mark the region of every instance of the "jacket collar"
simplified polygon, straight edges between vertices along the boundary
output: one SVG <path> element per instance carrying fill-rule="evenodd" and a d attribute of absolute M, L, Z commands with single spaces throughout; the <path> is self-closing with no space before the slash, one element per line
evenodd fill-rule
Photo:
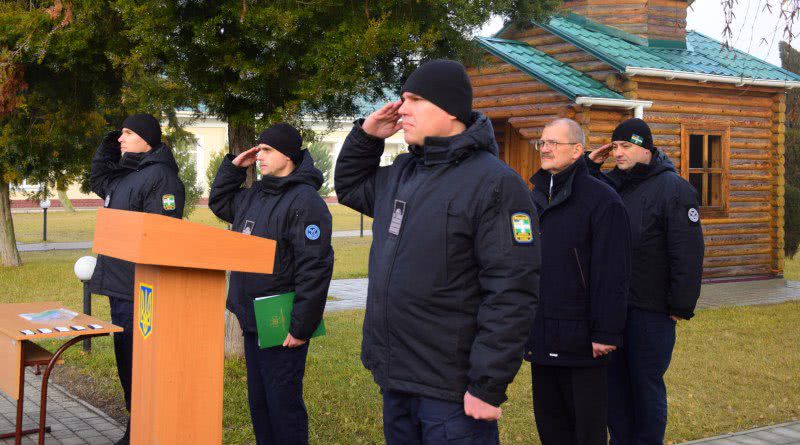
<path fill-rule="evenodd" d="M 543 169 L 536 172 L 529 180 L 534 185 L 533 196 L 533 200 L 542 211 L 559 205 L 567 200 L 571 196 L 573 183 L 575 177 L 588 175 L 588 169 L 582 156 L 572 164 L 564 170 L 554 175 Z M 550 193 L 550 185 L 551 177 L 553 182 L 552 195 Z"/>
<path fill-rule="evenodd" d="M 477 151 L 483 150 L 497 156 L 499 150 L 496 143 L 491 122 L 485 115 L 473 111 L 469 125 L 464 132 L 453 136 L 445 137 L 427 137 L 422 145 L 411 145 L 408 150 L 414 155 L 418 162 L 428 166 L 444 164 L 457 163 L 468 157 Z"/>

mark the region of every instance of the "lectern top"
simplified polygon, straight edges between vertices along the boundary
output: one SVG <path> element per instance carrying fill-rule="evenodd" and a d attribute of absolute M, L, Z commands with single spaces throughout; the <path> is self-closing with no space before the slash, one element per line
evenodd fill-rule
<path fill-rule="evenodd" d="M 157 265 L 198 269 L 223 270 L 271 274 L 273 269 L 276 246 L 276 241 L 238 233 L 161 215 L 102 208 L 98 210 L 93 247 L 93 252 L 141 264 Z"/>

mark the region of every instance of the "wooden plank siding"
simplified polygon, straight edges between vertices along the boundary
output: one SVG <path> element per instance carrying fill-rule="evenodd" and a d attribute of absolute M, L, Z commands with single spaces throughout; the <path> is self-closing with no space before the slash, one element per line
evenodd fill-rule
<path fill-rule="evenodd" d="M 773 204 L 779 196 L 777 166 L 783 161 L 778 157 L 774 141 L 778 131 L 777 122 L 780 118 L 775 106 L 778 95 L 775 90 L 721 87 L 716 84 L 696 84 L 649 78 L 637 78 L 634 96 L 639 100 L 653 100 L 653 106 L 645 110 L 644 119 L 652 128 L 655 145 L 667 153 L 680 171 L 689 172 L 682 164 L 681 151 L 683 143 L 681 132 L 687 128 L 726 129 L 729 153 L 727 175 L 726 211 L 710 213 L 701 211 L 706 244 L 704 267 L 704 278 L 758 275 L 781 274 L 783 266 L 778 253 L 778 244 L 783 245 L 776 227 L 782 226 L 783 209 L 777 210 Z"/>
<path fill-rule="evenodd" d="M 692 129 L 716 130 L 724 142 L 723 152 L 728 155 L 723 165 L 723 210 L 701 210 L 705 242 L 704 278 L 782 275 L 784 264 L 784 185 L 785 95 L 782 89 L 654 78 L 641 76 L 625 77 L 591 56 L 537 27 L 526 30 L 508 30 L 500 37 L 524 41 L 571 66 L 598 79 L 630 99 L 653 101 L 652 107 L 644 110 L 644 119 L 652 128 L 655 145 L 671 158 L 679 172 L 688 175 L 688 168 L 683 168 L 682 150 L 688 153 L 687 138 Z M 587 136 L 587 148 L 596 148 L 609 142 L 611 134 L 618 124 L 634 115 L 632 110 L 606 107 L 582 107 L 498 58 L 489 55 L 481 68 L 468 68 L 474 91 L 473 107 L 492 118 L 502 159 L 513 168 L 527 181 L 539 166 L 539 157 L 529 142 L 539 138 L 545 124 L 559 117 L 571 117 L 581 124 Z M 656 4 L 672 5 L 680 1 L 658 0 Z M 604 167 L 613 168 L 613 158 Z"/>

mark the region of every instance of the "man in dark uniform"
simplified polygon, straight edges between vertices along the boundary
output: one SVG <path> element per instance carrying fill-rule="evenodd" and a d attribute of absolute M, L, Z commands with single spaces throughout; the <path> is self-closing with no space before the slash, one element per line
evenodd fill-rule
<path fill-rule="evenodd" d="M 244 341 L 250 413 L 257 444 L 295 445 L 308 443 L 308 417 L 303 398 L 303 379 L 310 338 L 321 322 L 333 269 L 334 257 L 331 242 L 332 218 L 327 206 L 318 193 L 323 181 L 322 173 L 316 168 L 309 152 L 302 149 L 302 139 L 298 131 L 288 123 L 272 125 L 261 133 L 256 146 L 235 157 L 229 155 L 224 159 L 211 188 L 209 206 L 215 215 L 232 224 L 232 230 L 276 240 L 278 244 L 273 275 L 231 272 L 227 308 L 236 315 L 244 334 Z M 293 292 L 295 296 L 289 332 L 282 346 L 261 349 L 259 345 L 253 303 L 255 298 Z M 247 169 L 258 160 L 262 179 L 248 189 L 242 189 Z M 258 251 L 244 254 L 259 255 Z"/>
<path fill-rule="evenodd" d="M 609 376 L 609 413 L 608 422 L 612 444 L 662 444 L 667 423 L 667 401 L 664 377 L 670 363 L 675 341 L 675 328 L 677 320 L 687 320 L 692 317 L 700 292 L 703 265 L 704 247 L 697 192 L 688 182 L 679 176 L 669 158 L 654 146 L 650 128 L 643 120 L 634 118 L 621 123 L 612 134 L 612 143 L 595 150 L 586 157 L 592 173 L 605 180 L 616 189 L 624 201 L 630 220 L 633 260 L 627 320 L 622 347 L 612 354 Z M 612 151 L 617 166 L 606 175 L 599 168 Z"/>
<path fill-rule="evenodd" d="M 104 208 L 160 214 L 182 218 L 185 195 L 184 186 L 178 176 L 178 166 L 169 147 L 161 141 L 161 130 L 158 120 L 148 114 L 137 114 L 124 119 L 122 130 L 109 133 L 98 147 L 91 164 L 91 190 L 104 199 Z M 135 265 L 130 262 L 98 254 L 97 263 L 90 284 L 93 293 L 109 296 L 112 323 L 123 328 L 123 332 L 114 334 L 114 349 L 118 372 L 128 412 L 131 406 L 131 381 L 133 338 L 133 297 Z M 129 442 L 130 421 L 124 436 L 118 443 L 124 444 Z"/>
<path fill-rule="evenodd" d="M 548 124 L 534 147 L 540 152 L 542 168 L 530 179 L 534 187 L 532 194 L 540 219 L 543 267 L 540 283 L 540 305 L 533 322 L 526 357 L 532 364 L 532 394 L 537 428 L 543 445 L 599 445 L 607 443 L 607 374 L 608 354 L 621 345 L 626 313 L 631 257 L 628 219 L 622 200 L 611 187 L 590 175 L 583 158 L 585 135 L 579 124 L 571 119 L 558 119 Z"/>
<path fill-rule="evenodd" d="M 527 189 L 520 177 L 499 159 L 490 119 L 471 110 L 472 88 L 464 67 L 455 61 L 439 60 L 425 63 L 411 74 L 402 89 L 402 99 L 388 104 L 365 119 L 356 122 L 341 151 L 336 165 L 335 186 L 339 202 L 374 218 L 366 314 L 363 328 L 362 361 L 382 390 L 384 435 L 388 444 L 493 444 L 499 442 L 497 424 L 507 387 L 519 369 L 530 324 L 538 298 L 539 248 L 537 217 Z M 402 128 L 411 153 L 399 155 L 391 166 L 379 167 L 385 140 Z"/>

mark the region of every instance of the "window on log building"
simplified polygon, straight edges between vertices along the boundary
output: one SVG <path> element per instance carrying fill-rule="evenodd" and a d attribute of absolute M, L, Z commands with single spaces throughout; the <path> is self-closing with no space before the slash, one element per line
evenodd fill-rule
<path fill-rule="evenodd" d="M 706 125 L 693 125 L 683 124 L 681 131 L 682 136 L 681 157 L 681 174 L 696 189 L 701 206 L 701 211 L 705 214 L 722 214 L 726 212 L 728 207 L 729 173 L 729 128 Z"/>

